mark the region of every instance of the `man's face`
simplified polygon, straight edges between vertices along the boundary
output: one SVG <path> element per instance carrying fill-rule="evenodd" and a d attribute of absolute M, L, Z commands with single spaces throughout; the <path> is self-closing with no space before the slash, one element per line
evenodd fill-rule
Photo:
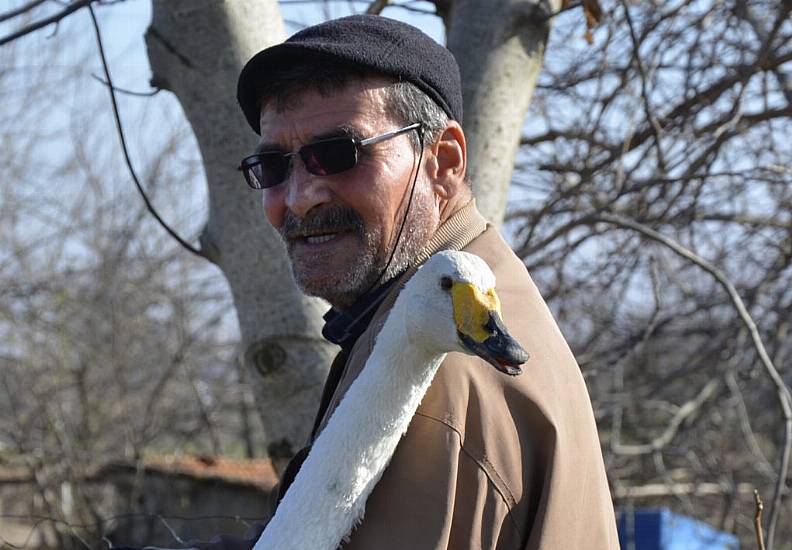
<path fill-rule="evenodd" d="M 292 157 L 292 169 L 284 182 L 263 192 L 263 205 L 267 217 L 286 242 L 295 280 L 305 293 L 326 298 L 334 306 L 344 308 L 369 289 L 380 277 L 393 251 L 408 199 L 411 184 L 418 168 L 418 154 L 414 150 L 407 134 L 359 149 L 357 166 L 345 172 L 329 176 L 316 176 L 308 173 L 299 157 Z M 398 129 L 401 125 L 387 114 L 384 93 L 387 82 L 375 78 L 352 82 L 342 91 L 326 98 L 315 92 L 307 92 L 285 111 L 278 112 L 273 104 L 266 106 L 260 115 L 262 147 L 287 152 L 298 150 L 301 145 L 344 134 L 363 139 Z M 439 213 L 436 198 L 419 175 L 412 204 L 395 254 L 384 280 L 405 268 L 439 226 Z"/>

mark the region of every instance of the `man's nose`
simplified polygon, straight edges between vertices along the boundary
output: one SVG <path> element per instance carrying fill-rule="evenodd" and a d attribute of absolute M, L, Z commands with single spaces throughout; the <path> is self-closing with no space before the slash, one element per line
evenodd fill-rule
<path fill-rule="evenodd" d="M 328 186 L 327 178 L 310 174 L 306 169 L 301 159 L 298 156 L 292 160 L 292 167 L 286 181 L 287 189 L 285 201 L 286 207 L 296 216 L 303 217 L 314 207 L 331 202 L 332 194 Z"/>

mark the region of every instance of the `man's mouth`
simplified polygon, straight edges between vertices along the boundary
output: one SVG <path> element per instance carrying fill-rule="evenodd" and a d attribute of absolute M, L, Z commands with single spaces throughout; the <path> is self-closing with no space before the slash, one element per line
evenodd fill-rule
<path fill-rule="evenodd" d="M 341 205 L 329 205 L 312 212 L 303 218 L 299 218 L 287 211 L 282 225 L 279 229 L 281 235 L 288 247 L 302 245 L 321 245 L 348 235 L 362 237 L 366 232 L 361 218 L 352 208 Z"/>
<path fill-rule="evenodd" d="M 327 233 L 329 234 L 313 235 L 304 237 L 305 241 L 309 244 L 322 244 L 331 241 L 339 234 L 335 233 Z"/>

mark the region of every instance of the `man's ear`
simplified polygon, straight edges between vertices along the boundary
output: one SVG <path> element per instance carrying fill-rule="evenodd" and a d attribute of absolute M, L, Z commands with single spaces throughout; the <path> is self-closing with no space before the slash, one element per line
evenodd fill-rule
<path fill-rule="evenodd" d="M 432 184 L 433 191 L 442 200 L 448 200 L 454 197 L 460 190 L 462 186 L 468 187 L 464 180 L 466 172 L 466 143 L 464 133 L 461 126 L 454 120 L 448 122 L 446 127 L 438 138 L 431 146 L 432 155 L 431 161 L 427 167 Z"/>

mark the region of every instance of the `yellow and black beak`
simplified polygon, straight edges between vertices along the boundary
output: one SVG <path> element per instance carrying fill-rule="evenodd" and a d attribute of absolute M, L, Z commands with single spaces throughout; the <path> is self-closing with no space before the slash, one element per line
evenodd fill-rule
<path fill-rule="evenodd" d="M 500 301 L 493 288 L 483 292 L 472 284 L 449 280 L 454 313 L 454 318 L 461 343 L 469 350 L 491 364 L 500 371 L 510 375 L 517 375 L 522 373 L 520 366 L 529 359 L 529 354 L 509 334 L 501 319 Z"/>

